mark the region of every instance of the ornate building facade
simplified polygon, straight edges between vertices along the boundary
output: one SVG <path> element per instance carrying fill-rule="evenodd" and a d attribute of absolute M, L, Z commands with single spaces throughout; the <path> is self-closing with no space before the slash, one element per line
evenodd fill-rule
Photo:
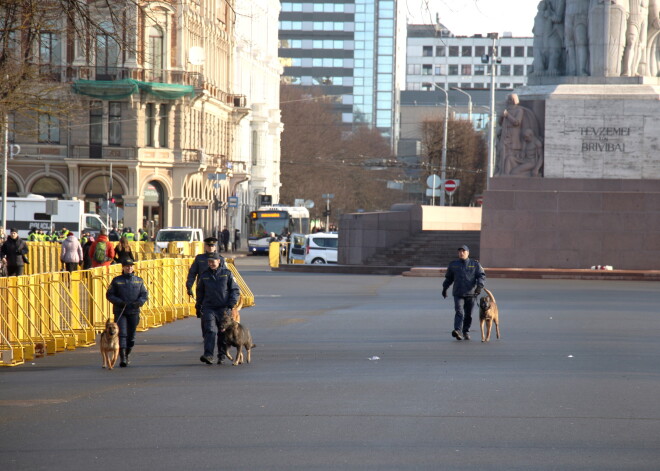
<path fill-rule="evenodd" d="M 97 27 L 84 36 L 63 17 L 50 31 L 40 30 L 39 67 L 51 74 L 53 82 L 70 85 L 73 93 L 59 95 L 79 104 L 66 117 L 40 113 L 20 113 L 8 110 L 10 141 L 20 145 L 22 150 L 8 165 L 8 195 L 22 196 L 31 193 L 62 199 L 77 198 L 85 201 L 88 210 L 98 212 L 114 224 L 147 229 L 153 234 L 161 227 L 174 226 L 201 227 L 208 236 L 225 227 L 242 229 L 241 213 L 229 210 L 239 201 L 246 208 L 255 202 L 246 198 L 254 160 L 254 146 L 240 141 L 253 135 L 240 129 L 253 122 L 249 89 L 242 86 L 236 73 L 237 39 L 237 7 L 234 0 L 170 0 L 166 1 L 125 2 L 114 11 L 90 7 L 90 16 Z M 275 121 L 270 141 L 278 153 L 272 160 L 278 163 L 279 137 L 278 91 L 268 89 L 268 113 Z M 279 186 L 279 170 L 269 172 L 268 191 Z M 273 19 L 276 51 L 277 10 Z M 254 0 L 240 4 L 262 4 L 264 0 Z"/>

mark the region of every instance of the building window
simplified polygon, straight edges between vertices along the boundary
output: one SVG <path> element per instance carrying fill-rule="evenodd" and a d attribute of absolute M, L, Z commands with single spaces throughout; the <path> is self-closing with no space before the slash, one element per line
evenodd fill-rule
<path fill-rule="evenodd" d="M 481 57 L 486 54 L 484 46 L 475 46 L 475 57 Z"/>
<path fill-rule="evenodd" d="M 169 113 L 169 106 L 166 104 L 161 104 L 159 108 L 159 116 L 158 139 L 159 147 L 164 148 L 168 147 L 168 135 L 169 119 L 168 121 Z"/>
<path fill-rule="evenodd" d="M 146 62 L 146 68 L 150 70 L 149 79 L 160 81 L 163 79 L 163 30 L 158 26 L 151 26 L 149 30 L 148 44 Z"/>
<path fill-rule="evenodd" d="M 485 73 L 485 66 L 483 65 L 475 65 L 474 68 L 474 75 L 478 75 L 483 76 Z"/>
<path fill-rule="evenodd" d="M 40 113 L 38 119 L 39 143 L 50 143 L 59 144 L 60 138 L 59 121 L 57 117 L 48 114 Z"/>
<path fill-rule="evenodd" d="M 96 76 L 97 80 L 112 80 L 118 77 L 118 67 L 120 56 L 120 49 L 118 44 L 112 36 L 112 26 L 105 23 L 100 26 L 106 28 L 96 35 L 95 53 L 96 57 Z"/>
<path fill-rule="evenodd" d="M 503 57 L 511 57 L 511 47 L 509 46 L 502 46 L 500 49 L 500 56 Z"/>
<path fill-rule="evenodd" d="M 435 51 L 435 53 L 436 57 L 444 57 L 446 54 L 445 46 L 436 46 Z"/>
<path fill-rule="evenodd" d="M 436 65 L 435 68 L 435 75 L 445 75 L 445 66 L 441 65 Z"/>
<path fill-rule="evenodd" d="M 409 64 L 408 67 L 408 75 L 421 75 L 421 64 Z"/>
<path fill-rule="evenodd" d="M 148 103 L 146 106 L 146 134 L 145 145 L 148 147 L 154 147 L 154 132 L 156 116 L 155 115 L 155 105 L 152 103 Z"/>
<path fill-rule="evenodd" d="M 499 88 L 507 89 L 511 88 L 511 84 L 509 83 L 501 83 Z"/>
<path fill-rule="evenodd" d="M 461 67 L 461 75 L 471 75 L 472 73 L 472 68 L 470 64 L 462 64 Z"/>
<path fill-rule="evenodd" d="M 513 75 L 516 76 L 524 76 L 524 65 L 514 65 L 513 71 Z"/>
<path fill-rule="evenodd" d="M 421 86 L 422 90 L 426 91 L 430 91 L 434 88 L 432 83 L 424 82 L 423 82 Z"/>
<path fill-rule="evenodd" d="M 109 102 L 109 109 L 108 132 L 108 144 L 117 146 L 121 145 L 121 102 Z"/>
<path fill-rule="evenodd" d="M 462 46 L 461 52 L 461 56 L 464 57 L 471 57 L 472 55 L 472 46 Z"/>
<path fill-rule="evenodd" d="M 423 46 L 422 55 L 424 57 L 431 57 L 433 54 L 433 47 L 431 46 Z"/>
<path fill-rule="evenodd" d="M 511 75 L 511 66 L 509 65 L 501 65 L 500 68 L 500 74 L 498 75 L 507 76 Z"/>
<path fill-rule="evenodd" d="M 90 105 L 90 112 L 89 141 L 90 145 L 102 145 L 103 141 L 103 106 L 101 101 L 93 101 Z"/>
<path fill-rule="evenodd" d="M 422 65 L 422 75 L 432 75 L 432 65 L 430 64 L 426 64 Z"/>
<path fill-rule="evenodd" d="M 528 46 L 527 49 L 527 57 L 533 57 L 534 51 L 532 46 Z"/>
<path fill-rule="evenodd" d="M 39 39 L 39 64 L 42 66 L 56 66 L 61 64 L 61 55 L 59 35 L 54 33 L 41 33 Z"/>
<path fill-rule="evenodd" d="M 457 46 L 449 46 L 449 56 L 452 57 L 458 57 L 459 55 L 459 47 Z"/>
<path fill-rule="evenodd" d="M 458 75 L 458 64 L 452 64 L 448 66 L 448 75 Z"/>
<path fill-rule="evenodd" d="M 518 46 L 514 47 L 514 56 L 517 57 L 524 57 L 525 55 L 525 47 L 523 46 Z"/>

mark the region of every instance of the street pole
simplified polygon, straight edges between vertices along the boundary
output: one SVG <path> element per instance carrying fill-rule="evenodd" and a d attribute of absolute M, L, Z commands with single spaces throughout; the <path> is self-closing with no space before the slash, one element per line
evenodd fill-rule
<path fill-rule="evenodd" d="M 454 90 L 459 92 L 467 96 L 468 98 L 468 119 L 471 124 L 472 124 L 472 102 L 471 95 L 460 88 L 458 87 L 451 87 L 451 90 Z"/>
<path fill-rule="evenodd" d="M 443 142 L 442 147 L 441 170 L 441 183 L 440 206 L 445 206 L 445 186 L 446 174 L 447 152 L 448 120 L 449 116 L 448 93 L 446 89 L 439 87 L 436 83 L 432 84 L 438 89 L 442 91 L 445 95 L 445 115 L 443 127 Z"/>
<path fill-rule="evenodd" d="M 495 159 L 495 99 L 495 71 L 498 61 L 496 48 L 498 35 L 497 33 L 490 33 L 489 35 L 492 39 L 492 48 L 490 57 L 491 69 L 491 83 L 490 90 L 491 94 L 490 99 L 490 129 L 489 156 L 487 169 L 488 173 L 487 178 L 487 184 L 486 189 L 490 189 L 490 182 L 493 176 Z"/>
<path fill-rule="evenodd" d="M 8 178 L 7 174 L 8 170 L 9 141 L 8 124 L 9 126 L 8 114 L 4 112 L 3 121 L 4 134 L 3 137 L 3 165 L 2 188 L 2 226 L 0 233 L 5 234 L 7 223 L 7 190 Z"/>

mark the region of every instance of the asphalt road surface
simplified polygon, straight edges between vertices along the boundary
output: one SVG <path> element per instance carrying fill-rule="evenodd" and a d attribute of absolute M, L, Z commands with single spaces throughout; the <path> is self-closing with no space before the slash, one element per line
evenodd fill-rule
<path fill-rule="evenodd" d="M 456 341 L 450 336 L 453 320 L 452 301 L 440 298 L 440 278 L 271 272 L 264 257 L 250 257 L 236 261 L 239 269 L 256 296 L 257 306 L 242 311 L 242 322 L 251 329 L 256 344 L 250 365 L 204 365 L 198 360 L 202 352 L 199 319 L 190 318 L 139 334 L 130 367 L 104 371 L 96 347 L 77 349 L 0 371 L 0 470 L 269 470 L 389 470 L 435 469 L 464 470 L 660 470 L 660 367 L 658 283 L 642 282 L 493 279 L 486 284 L 496 296 L 500 310 L 502 338 L 480 343 L 478 321 L 473 324 L 471 341 Z"/>

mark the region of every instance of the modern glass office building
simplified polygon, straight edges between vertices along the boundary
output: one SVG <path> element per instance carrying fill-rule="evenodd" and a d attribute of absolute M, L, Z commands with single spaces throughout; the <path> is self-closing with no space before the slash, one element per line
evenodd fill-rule
<path fill-rule="evenodd" d="M 294 85 L 323 87 L 324 94 L 336 96 L 343 123 L 348 125 L 365 124 L 376 128 L 394 144 L 394 138 L 398 133 L 398 102 L 397 94 L 405 77 L 405 14 L 397 14 L 400 2 L 396 0 L 312 0 L 302 1 L 291 0 L 282 2 L 279 36 L 280 41 L 279 56 L 284 67 L 283 80 Z"/>

